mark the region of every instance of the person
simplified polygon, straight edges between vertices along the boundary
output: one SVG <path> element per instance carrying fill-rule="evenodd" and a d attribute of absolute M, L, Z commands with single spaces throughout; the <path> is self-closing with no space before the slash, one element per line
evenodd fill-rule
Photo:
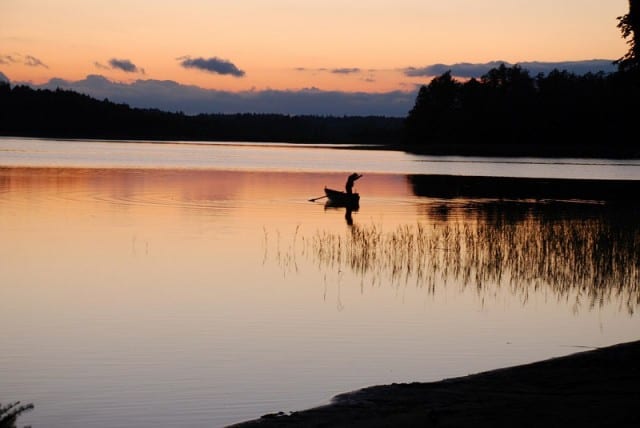
<path fill-rule="evenodd" d="M 349 175 L 345 186 L 346 190 L 346 193 L 350 194 L 354 193 L 352 191 L 354 184 L 354 182 L 358 179 L 362 177 L 362 175 L 356 173 L 352 173 L 354 174 Z"/>

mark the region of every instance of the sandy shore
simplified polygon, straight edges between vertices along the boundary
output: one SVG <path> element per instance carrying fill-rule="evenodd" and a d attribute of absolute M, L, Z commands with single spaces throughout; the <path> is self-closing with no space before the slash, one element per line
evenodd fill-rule
<path fill-rule="evenodd" d="M 640 340 L 524 365 L 429 383 L 396 384 L 372 387 L 336 396 L 329 405 L 288 414 L 278 413 L 263 416 L 259 419 L 231 425 L 235 428 L 266 427 L 531 427 L 640 427 Z"/>

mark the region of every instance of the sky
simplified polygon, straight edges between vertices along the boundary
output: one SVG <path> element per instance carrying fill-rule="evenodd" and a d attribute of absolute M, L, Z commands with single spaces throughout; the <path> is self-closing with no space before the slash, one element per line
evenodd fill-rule
<path fill-rule="evenodd" d="M 309 113 L 299 110 L 302 105 L 311 110 L 316 96 L 324 109 L 339 114 L 352 104 L 366 113 L 366 105 L 399 114 L 415 94 L 416 88 L 450 68 L 461 77 L 483 74 L 495 61 L 551 68 L 569 63 L 595 70 L 610 67 L 610 62 L 622 56 L 628 48 L 617 26 L 617 17 L 628 12 L 628 0 L 324 0 L 108 0 L 0 0 L 0 72 L 13 83 L 27 83 L 35 87 L 67 87 L 98 96 L 113 94 L 110 99 L 146 107 L 153 101 L 160 107 L 193 113 L 205 110 L 225 112 L 266 108 L 274 112 Z"/>

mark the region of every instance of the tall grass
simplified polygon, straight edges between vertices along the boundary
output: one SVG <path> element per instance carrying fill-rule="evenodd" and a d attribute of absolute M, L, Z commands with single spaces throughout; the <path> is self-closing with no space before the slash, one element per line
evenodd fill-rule
<path fill-rule="evenodd" d="M 324 273 L 349 271 L 369 284 L 398 286 L 402 284 L 414 284 L 431 292 L 452 282 L 476 289 L 479 294 L 486 295 L 490 289 L 503 288 L 519 296 L 525 304 L 531 292 L 543 288 L 552 292 L 556 299 L 566 300 L 576 311 L 584 308 L 591 309 L 612 301 L 618 302 L 621 308 L 633 313 L 640 304 L 640 228 L 631 223 L 616 223 L 598 218 L 570 219 L 529 216 L 516 221 L 500 216 L 480 218 L 399 225 L 394 229 L 386 231 L 379 225 L 356 225 L 341 233 L 318 230 L 309 237 L 301 236 L 298 226 L 292 243 L 285 249 L 278 249 L 278 259 L 283 267 L 297 266 L 296 257 L 310 258 Z"/>

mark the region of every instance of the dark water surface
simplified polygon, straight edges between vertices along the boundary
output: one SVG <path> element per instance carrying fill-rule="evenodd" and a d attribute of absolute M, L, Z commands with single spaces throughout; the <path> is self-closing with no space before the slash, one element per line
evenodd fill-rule
<path fill-rule="evenodd" d="M 0 402 L 33 402 L 36 408 L 19 419 L 22 424 L 51 427 L 96 427 L 221 426 L 273 412 L 298 410 L 325 403 L 335 394 L 374 384 L 436 380 L 572 353 L 585 347 L 596 347 L 637 339 L 640 328 L 640 230 L 638 206 L 632 199 L 639 166 L 633 161 L 571 161 L 563 168 L 540 161 L 512 164 L 487 159 L 470 162 L 429 163 L 400 153 L 265 145 L 148 144 L 0 139 L 0 326 Z M 523 186 L 508 171 L 525 168 L 528 178 L 569 178 L 607 178 L 606 185 L 618 186 L 615 199 L 587 191 L 595 183 L 572 181 L 563 195 L 536 194 L 543 184 Z M 323 199 L 311 202 L 327 186 L 340 188 L 353 170 L 365 174 L 355 185 L 362 196 L 359 209 L 350 213 L 351 227 L 344 208 L 326 206 Z M 512 176 L 498 184 L 477 177 Z M 452 172 L 432 171 L 435 164 L 446 165 Z"/>

